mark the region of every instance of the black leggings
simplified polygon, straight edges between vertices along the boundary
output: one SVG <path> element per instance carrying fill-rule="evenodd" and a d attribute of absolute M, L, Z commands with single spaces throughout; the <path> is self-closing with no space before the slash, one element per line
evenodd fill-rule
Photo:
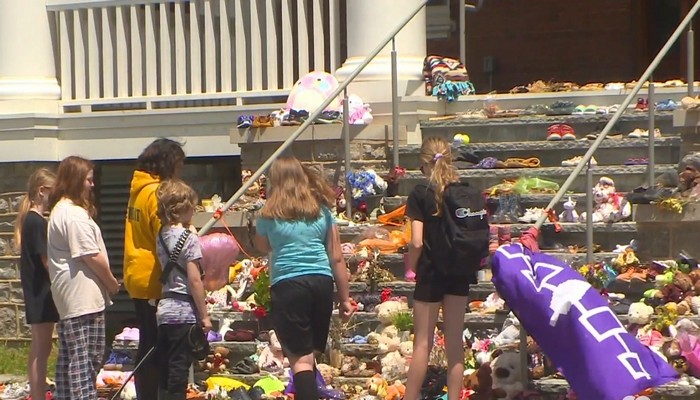
<path fill-rule="evenodd" d="M 139 342 L 137 354 L 137 362 L 143 358 L 151 348 L 155 347 L 157 343 L 158 333 L 158 328 L 156 320 L 156 307 L 149 304 L 149 300 L 138 299 L 134 299 L 135 312 L 139 329 Z M 135 386 L 138 399 L 157 399 L 158 393 L 158 374 L 159 370 L 156 355 L 152 354 L 148 360 L 146 360 L 134 374 Z"/>
<path fill-rule="evenodd" d="M 189 331 L 193 324 L 165 324 L 158 327 L 158 365 L 160 370 L 159 379 L 159 386 L 161 391 L 167 391 L 170 399 L 184 400 L 186 392 L 189 376 L 189 370 L 193 361 L 192 350 L 188 338 Z"/>

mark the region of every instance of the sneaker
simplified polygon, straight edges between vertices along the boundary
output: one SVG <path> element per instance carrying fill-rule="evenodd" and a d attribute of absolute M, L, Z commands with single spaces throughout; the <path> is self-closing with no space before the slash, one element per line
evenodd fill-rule
<path fill-rule="evenodd" d="M 540 208 L 534 207 L 536 208 L 530 208 L 526 209 L 524 215 L 518 218 L 518 221 L 522 223 L 534 223 L 545 213 L 544 208 Z"/>
<path fill-rule="evenodd" d="M 561 136 L 562 140 L 576 140 L 576 137 L 574 129 L 570 125 L 566 124 L 561 124 L 559 127 L 559 132 Z"/>
<path fill-rule="evenodd" d="M 557 141 L 562 139 L 561 130 L 561 124 L 554 124 L 550 126 L 549 126 L 547 130 L 547 135 L 546 140 L 549 141 Z"/>
<path fill-rule="evenodd" d="M 561 166 L 568 167 L 572 167 L 576 166 L 582 161 L 583 157 L 581 156 L 575 156 L 575 157 L 565 160 L 561 161 Z M 597 162 L 595 158 L 591 156 L 590 162 L 592 166 L 596 166 Z"/>
<path fill-rule="evenodd" d="M 341 118 L 341 113 L 337 111 L 324 111 L 317 119 L 318 122 L 325 123 L 336 123 L 343 122 L 339 119 Z"/>
<path fill-rule="evenodd" d="M 254 116 L 250 115 L 242 115 L 238 117 L 237 124 L 237 128 L 241 129 L 248 128 L 252 126 L 254 120 Z"/>

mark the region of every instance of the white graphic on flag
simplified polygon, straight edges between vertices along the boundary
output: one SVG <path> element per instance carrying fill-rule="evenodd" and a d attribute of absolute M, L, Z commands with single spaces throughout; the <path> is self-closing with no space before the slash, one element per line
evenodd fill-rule
<path fill-rule="evenodd" d="M 631 351 L 621 334 L 627 334 L 626 330 L 612 310 L 606 306 L 587 309 L 582 302 L 585 295 L 592 286 L 583 280 L 568 280 L 559 285 L 549 283 L 564 269 L 560 266 L 538 261 L 533 267 L 531 257 L 521 253 L 509 254 L 504 246 L 497 251 L 511 260 L 519 258 L 525 261 L 528 268 L 520 271 L 523 275 L 533 286 L 538 293 L 545 289 L 551 292 L 552 296 L 549 308 L 553 311 L 550 320 L 550 326 L 555 327 L 561 315 L 567 315 L 572 307 L 579 311 L 581 315 L 578 320 L 581 325 L 600 343 L 607 340 L 616 340 L 622 348 L 617 358 L 635 380 L 642 378 L 651 379 L 650 374 L 645 370 L 637 353 Z M 547 270 L 546 274 L 538 284 L 535 278 L 539 270 Z M 605 330 L 596 327 L 613 326 Z"/>

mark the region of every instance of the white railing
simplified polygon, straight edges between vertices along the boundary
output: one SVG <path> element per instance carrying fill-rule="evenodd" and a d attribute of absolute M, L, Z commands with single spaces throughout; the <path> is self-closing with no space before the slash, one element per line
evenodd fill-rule
<path fill-rule="evenodd" d="M 58 63 L 63 105 L 66 111 L 110 109 L 185 107 L 208 105 L 244 104 L 247 99 L 256 103 L 286 96 L 298 77 L 314 70 L 334 72 L 340 65 L 340 13 L 339 0 L 104 0 L 47 0 L 47 7 L 56 17 L 55 40 L 58 46 Z"/>

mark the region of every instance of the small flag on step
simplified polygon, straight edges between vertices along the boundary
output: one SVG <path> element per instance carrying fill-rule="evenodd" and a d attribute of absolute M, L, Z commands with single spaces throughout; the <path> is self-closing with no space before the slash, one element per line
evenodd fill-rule
<path fill-rule="evenodd" d="M 658 386 L 677 379 L 677 375 L 673 368 L 659 356 L 628 333 L 604 298 L 577 272 L 561 260 L 545 254 L 530 252 L 518 243 L 498 248 L 493 261 L 493 281 L 497 291 L 515 313 L 523 326 L 562 372 L 579 399 L 588 400 L 620 400 L 627 396 L 639 393 L 645 389 Z"/>

